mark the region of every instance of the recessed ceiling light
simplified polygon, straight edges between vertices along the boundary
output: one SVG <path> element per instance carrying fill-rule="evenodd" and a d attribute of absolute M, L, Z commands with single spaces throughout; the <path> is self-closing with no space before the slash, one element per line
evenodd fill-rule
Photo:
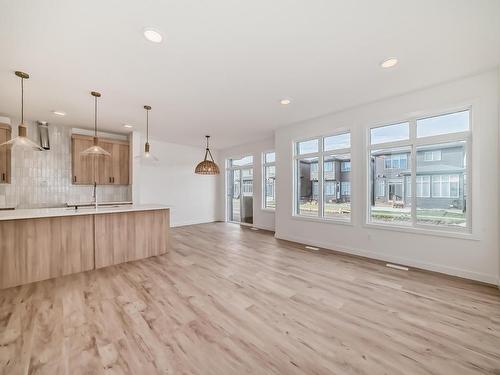
<path fill-rule="evenodd" d="M 389 58 L 385 60 L 379 65 L 383 68 L 389 68 L 393 67 L 398 64 L 398 59 L 396 58 Z"/>
<path fill-rule="evenodd" d="M 128 128 L 133 128 L 133 126 L 129 124 L 124 124 L 123 127 Z"/>
<path fill-rule="evenodd" d="M 292 100 L 288 99 L 284 98 L 286 99 L 281 99 L 280 102 L 280 104 L 284 105 L 288 105 L 292 102 L 290 101 Z"/>
<path fill-rule="evenodd" d="M 65 112 L 59 111 L 52 111 L 53 114 L 59 116 L 65 116 L 66 114 Z"/>
<path fill-rule="evenodd" d="M 149 28 L 145 28 L 143 32 L 146 39 L 154 43 L 161 43 L 163 38 L 161 34 L 157 31 L 153 29 Z"/>

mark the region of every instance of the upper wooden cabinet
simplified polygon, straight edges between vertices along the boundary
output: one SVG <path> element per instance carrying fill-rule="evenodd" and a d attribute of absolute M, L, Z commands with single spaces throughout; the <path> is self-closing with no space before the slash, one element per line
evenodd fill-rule
<path fill-rule="evenodd" d="M 0 149 L 0 184 L 5 183 L 10 183 L 11 179 L 11 146 L 2 146 Z M 0 144 L 1 144 L 11 139 L 11 129 L 9 125 L 3 124 L 0 123 Z"/>
<path fill-rule="evenodd" d="M 93 144 L 93 137 L 74 134 L 72 137 L 72 168 L 73 174 L 72 178 L 73 184 L 91 185 L 95 181 L 100 185 L 129 185 L 129 169 L 130 165 L 129 150 L 129 143 L 125 141 L 109 139 L 99 139 L 99 146 L 109 152 L 112 156 L 99 156 L 95 157 L 89 156 L 83 156 L 79 154 Z"/>

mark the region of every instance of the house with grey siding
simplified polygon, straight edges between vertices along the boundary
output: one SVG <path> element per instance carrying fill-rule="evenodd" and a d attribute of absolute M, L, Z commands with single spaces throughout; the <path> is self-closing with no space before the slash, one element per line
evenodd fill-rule
<path fill-rule="evenodd" d="M 341 203 L 350 202 L 351 198 L 351 163 L 350 158 L 346 158 L 341 156 L 333 156 L 331 157 L 325 157 L 324 166 L 324 186 L 325 202 L 332 203 Z M 319 190 L 318 161 L 301 160 L 299 165 L 300 177 L 300 197 L 304 200 L 318 200 Z"/>
<path fill-rule="evenodd" d="M 416 193 L 417 207 L 422 208 L 444 209 L 453 208 L 465 210 L 466 187 L 465 164 L 465 146 L 461 141 L 442 145 L 419 147 L 416 154 Z M 374 187 L 371 198 L 372 204 L 394 206 L 409 206 L 411 202 L 411 193 L 410 150 L 404 150 L 400 152 L 382 150 L 372 153 L 371 159 L 371 176 Z"/>

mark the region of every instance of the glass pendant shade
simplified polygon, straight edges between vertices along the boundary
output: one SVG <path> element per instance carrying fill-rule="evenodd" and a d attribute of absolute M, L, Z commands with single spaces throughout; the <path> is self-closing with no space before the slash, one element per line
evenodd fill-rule
<path fill-rule="evenodd" d="M 214 163 L 213 157 L 209 148 L 209 137 L 211 136 L 206 136 L 206 150 L 204 160 L 197 165 L 195 169 L 195 173 L 197 174 L 208 175 L 216 175 L 220 174 L 220 172 L 219 168 L 215 162 Z M 210 155 L 210 161 L 208 158 Z"/>
<path fill-rule="evenodd" d="M 155 163 L 159 161 L 159 159 L 152 154 L 150 150 L 149 137 L 149 111 L 151 110 L 151 106 L 145 104 L 144 108 L 146 111 L 146 142 L 144 146 L 144 152 L 139 155 L 135 157 L 135 159 L 139 159 L 144 162 L 147 163 Z"/>
<path fill-rule="evenodd" d="M 83 156 L 111 156 L 111 153 L 105 150 L 99 145 L 99 141 L 97 135 L 97 99 L 102 95 L 98 92 L 91 92 L 91 94 L 94 98 L 95 105 L 94 108 L 94 130 L 93 145 L 90 147 L 84 150 L 80 153 Z"/>
<path fill-rule="evenodd" d="M 140 159 L 141 161 L 148 162 L 158 162 L 159 160 L 158 158 L 153 155 L 150 151 L 150 144 L 147 142 L 145 143 L 144 152 L 134 158 L 136 159 Z"/>
<path fill-rule="evenodd" d="M 24 123 L 24 79 L 28 79 L 30 77 L 27 73 L 16 71 L 15 75 L 21 78 L 21 123 L 18 127 L 18 136 L 11 139 L 1 144 L 0 143 L 0 147 L 11 146 L 16 146 L 28 149 L 39 151 L 45 150 L 40 146 L 34 142 L 30 140 L 27 136 L 27 127 Z"/>
<path fill-rule="evenodd" d="M 111 156 L 111 153 L 108 152 L 98 145 L 98 138 L 94 136 L 93 144 L 92 146 L 88 148 L 81 152 L 81 155 L 100 156 L 98 155 L 107 156 Z"/>
<path fill-rule="evenodd" d="M 0 143 L 0 147 L 7 146 L 13 146 L 20 147 L 37 151 L 43 151 L 44 149 L 40 146 L 31 140 L 26 136 L 27 132 L 27 128 L 26 125 L 20 124 L 18 127 L 18 136 L 7 141 L 1 144 Z"/>

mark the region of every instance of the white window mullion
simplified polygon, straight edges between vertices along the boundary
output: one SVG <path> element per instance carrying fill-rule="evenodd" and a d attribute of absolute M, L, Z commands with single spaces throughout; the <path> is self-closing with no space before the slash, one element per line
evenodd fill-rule
<path fill-rule="evenodd" d="M 324 200 L 323 191 L 324 187 L 323 185 L 324 181 L 323 177 L 324 161 L 323 149 L 324 147 L 324 139 L 322 136 L 320 139 L 319 146 L 318 169 L 318 217 L 324 217 Z"/>
<path fill-rule="evenodd" d="M 411 218 L 412 226 L 415 226 L 417 222 L 416 214 L 417 212 L 417 201 L 416 197 L 417 193 L 416 184 L 417 159 L 417 155 L 415 142 L 416 136 L 416 120 L 410 120 L 410 140 L 412 143 L 410 159 L 411 183 Z"/>

